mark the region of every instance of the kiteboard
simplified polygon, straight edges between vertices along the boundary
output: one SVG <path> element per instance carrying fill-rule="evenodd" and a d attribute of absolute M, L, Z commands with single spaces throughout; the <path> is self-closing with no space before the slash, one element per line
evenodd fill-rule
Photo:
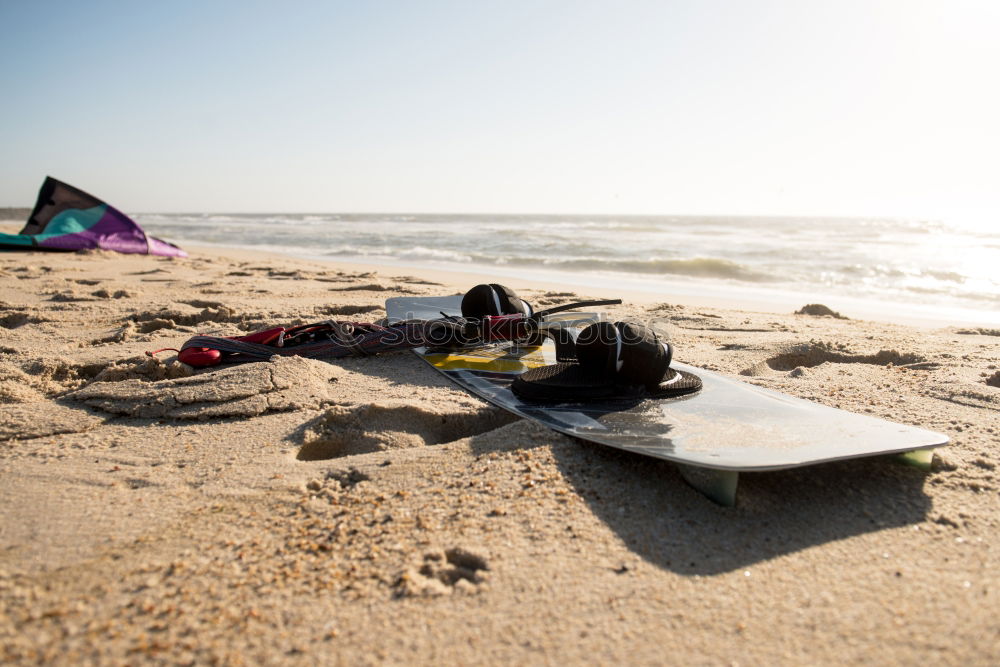
<path fill-rule="evenodd" d="M 740 473 L 769 471 L 806 466 L 832 461 L 898 453 L 904 462 L 929 470 L 933 449 L 948 444 L 947 435 L 833 408 L 736 380 L 727 376 L 674 361 L 670 367 L 700 376 L 704 386 L 699 392 L 670 399 L 639 399 L 553 403 L 539 403 L 522 400 L 509 389 L 513 379 L 529 369 L 556 363 L 556 347 L 550 339 L 539 346 L 523 347 L 507 342 L 450 350 L 415 348 L 416 354 L 459 386 L 512 413 L 569 436 L 675 463 L 686 482 L 719 504 L 734 506 Z M 461 295 L 444 297 L 395 297 L 385 301 L 389 324 L 410 319 L 429 319 L 461 315 Z M 600 313 L 563 312 L 546 319 L 542 328 L 578 328 L 602 318 Z"/>

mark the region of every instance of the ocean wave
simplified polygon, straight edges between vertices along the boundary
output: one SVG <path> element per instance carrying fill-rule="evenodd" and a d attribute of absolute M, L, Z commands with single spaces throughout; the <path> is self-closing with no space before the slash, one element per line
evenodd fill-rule
<path fill-rule="evenodd" d="M 430 248 L 421 246 L 417 246 L 405 250 L 401 250 L 395 255 L 400 259 L 408 261 L 418 261 L 422 260 L 455 262 L 466 263 L 472 261 L 473 258 L 468 254 L 451 250 Z"/>
<path fill-rule="evenodd" d="M 849 265 L 842 265 L 835 271 L 846 277 L 851 276 L 873 278 L 887 278 L 898 279 L 906 277 L 911 274 L 901 269 L 881 264 L 864 265 L 860 264 L 853 264 Z"/>
<path fill-rule="evenodd" d="M 696 257 L 677 259 L 621 260 L 596 258 L 578 259 L 550 259 L 544 261 L 544 265 L 552 268 L 582 271 L 603 271 L 645 274 L 667 274 L 693 277 L 738 280 L 746 282 L 774 282 L 784 278 L 753 270 L 745 266 L 730 260 L 710 257 Z"/>
<path fill-rule="evenodd" d="M 554 258 L 550 256 L 496 253 L 463 252 L 458 250 L 420 246 L 404 248 L 383 245 L 378 247 L 344 244 L 326 249 L 327 256 L 390 257 L 409 262 L 430 261 L 469 264 L 535 267 L 573 272 L 604 272 L 652 275 L 677 275 L 698 278 L 735 280 L 758 283 L 785 280 L 787 276 L 774 276 L 727 259 L 708 257 L 639 260 L 584 257 Z"/>
<path fill-rule="evenodd" d="M 962 283 L 966 281 L 967 277 L 957 272 L 941 270 L 927 270 L 922 273 L 937 280 L 945 282 Z"/>
<path fill-rule="evenodd" d="M 469 254 L 451 250 L 430 248 L 419 246 L 404 248 L 386 245 L 360 245 L 343 244 L 327 248 L 324 255 L 334 257 L 389 258 L 412 262 L 428 261 L 435 262 L 443 262 L 466 263 L 477 261 L 483 263 L 501 263 L 485 261 L 485 256 Z"/>

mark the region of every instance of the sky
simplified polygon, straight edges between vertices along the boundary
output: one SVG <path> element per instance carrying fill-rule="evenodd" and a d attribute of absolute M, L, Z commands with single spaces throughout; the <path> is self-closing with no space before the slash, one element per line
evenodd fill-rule
<path fill-rule="evenodd" d="M 959 220 L 992 228 L 1000 224 L 1000 4 L 994 0 L 657 0 L 534 0 L 225 2 L 83 2 L 0 0 L 0 91 L 0 206 L 30 206 L 46 174 L 74 184 L 129 212 L 345 212 L 828 215 L 887 216 Z"/>

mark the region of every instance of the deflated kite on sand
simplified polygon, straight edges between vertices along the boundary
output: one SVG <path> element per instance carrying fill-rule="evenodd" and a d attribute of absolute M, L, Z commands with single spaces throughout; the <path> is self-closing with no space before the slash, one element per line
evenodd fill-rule
<path fill-rule="evenodd" d="M 126 253 L 186 257 L 187 253 L 175 245 L 147 235 L 137 223 L 115 208 L 81 190 L 47 176 L 40 190 L 37 202 L 26 224 L 19 234 L 0 233 L 0 250 L 30 250 L 71 251 L 91 249 L 100 249 Z"/>

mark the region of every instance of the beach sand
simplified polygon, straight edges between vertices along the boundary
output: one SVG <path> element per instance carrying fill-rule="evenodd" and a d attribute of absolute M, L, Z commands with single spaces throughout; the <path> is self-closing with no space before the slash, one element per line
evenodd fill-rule
<path fill-rule="evenodd" d="M 615 316 L 666 324 L 681 361 L 824 404 L 943 432 L 953 439 L 926 473 L 881 457 L 742 476 L 736 508 L 719 507 L 684 483 L 673 465 L 571 439 L 515 418 L 458 389 L 409 352 L 327 361 L 292 358 L 194 371 L 165 351 L 152 360 L 144 352 L 179 346 L 196 332 L 234 335 L 276 325 L 329 319 L 376 320 L 389 296 L 453 294 L 470 288 L 458 275 L 410 275 L 247 252 L 194 249 L 187 260 L 105 253 L 0 253 L 0 660 L 15 664 L 508 664 L 992 663 L 1000 652 L 1000 331 L 966 326 L 927 328 L 779 312 L 750 312 L 649 298 L 608 309 Z M 620 294 L 579 293 L 504 279 L 536 305 Z"/>

